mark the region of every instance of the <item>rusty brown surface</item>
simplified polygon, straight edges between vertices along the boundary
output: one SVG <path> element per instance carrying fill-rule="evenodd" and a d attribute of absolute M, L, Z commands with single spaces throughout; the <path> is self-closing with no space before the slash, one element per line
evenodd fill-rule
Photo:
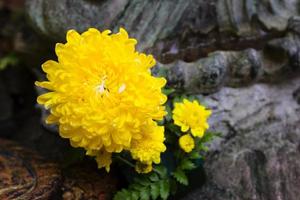
<path fill-rule="evenodd" d="M 64 173 L 64 179 L 62 189 L 62 196 L 63 200 L 108 200 L 112 199 L 113 194 L 116 192 L 117 188 L 119 182 L 115 173 L 113 172 L 107 173 L 103 170 L 96 169 L 96 165 L 92 165 L 95 163 L 87 163 L 83 164 L 83 163 L 71 166 L 66 169 Z"/>
<path fill-rule="evenodd" d="M 47 161 L 40 157 L 37 153 L 24 148 L 13 142 L 1 139 L 0 140 L 0 200 L 8 200 L 12 199 L 17 200 L 26 200 L 49 199 L 56 199 L 60 186 L 61 180 L 61 176 L 60 171 L 57 165 Z"/>

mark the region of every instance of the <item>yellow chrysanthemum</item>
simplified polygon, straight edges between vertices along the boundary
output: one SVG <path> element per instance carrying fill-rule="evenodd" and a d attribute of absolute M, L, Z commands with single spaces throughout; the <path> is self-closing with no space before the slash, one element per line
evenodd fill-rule
<path fill-rule="evenodd" d="M 205 107 L 201 105 L 195 100 L 192 102 L 186 99 L 184 99 L 182 103 L 175 103 L 175 107 L 173 111 L 173 116 L 174 124 L 175 124 L 181 127 L 181 132 L 186 132 L 190 129 L 193 136 L 197 137 L 201 137 L 203 136 L 205 131 L 209 128 L 209 124 L 207 122 L 208 117 L 211 115 L 211 111 L 206 109 Z"/>
<path fill-rule="evenodd" d="M 195 145 L 194 139 L 188 134 L 186 134 L 184 135 L 179 138 L 179 145 L 184 151 L 188 153 L 190 152 L 194 149 Z"/>
<path fill-rule="evenodd" d="M 163 144 L 164 138 L 164 127 L 154 125 L 154 122 L 150 122 L 148 126 L 144 126 L 142 132 L 143 130 L 144 135 L 143 136 L 140 140 L 136 140 L 132 141 L 131 149 L 130 149 L 133 159 L 139 160 L 143 163 L 150 164 L 153 162 L 157 164 L 160 163 L 160 152 L 164 152 L 166 149 L 165 145 Z"/>
<path fill-rule="evenodd" d="M 71 145 L 75 147 L 82 147 L 86 149 L 88 154 L 96 157 L 99 167 L 104 167 L 108 170 L 111 163 L 111 154 L 120 152 L 124 150 L 129 150 L 134 158 L 143 163 L 158 163 L 160 159 L 160 153 L 165 151 L 163 127 L 158 126 L 155 120 L 161 120 L 166 113 L 163 105 L 168 98 L 160 91 L 167 81 L 163 78 L 152 77 L 150 69 L 156 64 L 154 58 L 150 55 L 146 55 L 135 51 L 136 40 L 129 38 L 127 32 L 122 28 L 118 34 L 110 34 L 109 30 L 102 32 L 92 28 L 81 34 L 71 29 L 67 34 L 67 42 L 63 44 L 57 44 L 55 50 L 58 58 L 58 62 L 50 60 L 44 63 L 42 67 L 47 74 L 48 81 L 37 82 L 36 85 L 51 91 L 38 97 L 38 103 L 44 105 L 51 112 L 46 122 L 58 124 L 60 135 L 64 138 L 70 139 Z"/>

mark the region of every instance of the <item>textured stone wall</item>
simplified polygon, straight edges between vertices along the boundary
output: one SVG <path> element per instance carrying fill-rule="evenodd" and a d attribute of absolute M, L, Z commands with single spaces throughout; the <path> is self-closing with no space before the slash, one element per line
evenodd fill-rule
<path fill-rule="evenodd" d="M 275 84 L 256 84 L 248 87 L 238 88 L 223 87 L 220 91 L 205 98 L 205 103 L 214 109 L 213 116 L 210 121 L 214 129 L 222 132 L 223 136 L 212 144 L 212 149 L 205 164 L 208 182 L 204 187 L 190 194 L 186 199 L 204 199 L 219 200 L 228 199 L 243 200 L 247 199 L 272 200 L 295 200 L 299 199 L 300 149 L 300 108 L 299 99 L 300 77 Z"/>
<path fill-rule="evenodd" d="M 139 48 L 154 53 L 159 60 L 164 63 L 168 63 L 179 59 L 189 61 L 193 61 L 210 53 L 217 50 L 237 50 L 249 48 L 259 48 L 263 47 L 265 42 L 273 38 L 280 37 L 288 29 L 289 20 L 299 14 L 299 2 L 296 0 L 265 0 L 261 1 L 251 0 L 160 0 L 153 1 L 135 0 L 113 0 L 109 1 L 105 0 L 54 0 L 50 1 L 42 0 L 27 0 L 28 13 L 34 25 L 39 31 L 52 38 L 63 40 L 66 31 L 73 28 L 79 31 L 83 31 L 89 27 L 96 27 L 102 30 L 108 28 L 115 31 L 120 27 L 124 27 L 129 30 L 131 35 L 140 41 Z"/>

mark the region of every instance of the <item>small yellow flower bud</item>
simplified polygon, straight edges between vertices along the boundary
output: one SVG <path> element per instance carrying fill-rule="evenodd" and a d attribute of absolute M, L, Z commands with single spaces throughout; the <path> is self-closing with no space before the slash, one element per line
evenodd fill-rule
<path fill-rule="evenodd" d="M 195 145 L 194 139 L 188 134 L 184 135 L 179 138 L 179 144 L 182 149 L 186 152 L 188 153 L 192 151 L 194 149 Z"/>

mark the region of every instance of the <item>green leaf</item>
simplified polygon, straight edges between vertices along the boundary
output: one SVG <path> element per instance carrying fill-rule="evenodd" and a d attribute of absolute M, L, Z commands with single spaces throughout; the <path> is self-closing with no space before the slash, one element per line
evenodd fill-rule
<path fill-rule="evenodd" d="M 190 95 L 186 98 L 190 101 L 194 101 L 194 100 L 198 101 L 200 100 L 196 97 L 198 96 Z"/>
<path fill-rule="evenodd" d="M 179 103 L 183 102 L 183 99 L 188 99 L 190 101 L 197 100 L 198 101 L 200 100 L 196 97 L 198 96 L 190 95 L 189 96 L 182 94 L 184 95 L 178 96 L 176 96 L 173 101 L 175 103 L 179 102 Z"/>
<path fill-rule="evenodd" d="M 182 96 L 177 96 L 173 99 L 173 103 L 181 103 L 183 100 L 184 99 L 188 97 L 185 95 L 180 95 Z"/>
<path fill-rule="evenodd" d="M 146 175 L 142 175 L 137 178 L 133 178 L 133 183 L 127 188 L 129 189 L 122 189 L 121 191 L 117 192 L 115 196 L 114 195 L 114 200 L 151 200 L 149 199 L 155 200 L 161 197 L 161 199 L 165 199 L 169 196 L 170 190 L 170 183 L 166 167 L 162 166 L 155 166 L 155 171 L 151 173 Z"/>
<path fill-rule="evenodd" d="M 153 182 L 155 182 L 159 180 L 159 178 L 157 174 L 156 173 L 152 173 L 149 177 L 149 179 Z"/>
<path fill-rule="evenodd" d="M 164 88 L 163 87 L 162 92 L 167 96 L 175 92 L 175 89 L 171 88 Z"/>
<path fill-rule="evenodd" d="M 166 200 L 168 198 L 170 191 L 170 186 L 169 179 L 164 179 L 166 180 L 162 180 L 158 183 L 160 183 L 160 195 L 162 199 Z"/>
<path fill-rule="evenodd" d="M 180 183 L 184 185 L 188 185 L 188 179 L 186 175 L 183 170 L 179 169 L 176 169 L 176 171 L 172 173 L 173 177 Z"/>
<path fill-rule="evenodd" d="M 211 141 L 216 137 L 220 137 L 221 135 L 220 133 L 208 132 L 206 132 L 202 138 L 200 140 L 201 143 L 206 143 Z"/>
<path fill-rule="evenodd" d="M 172 111 L 171 107 L 167 104 L 166 105 L 167 116 L 166 114 L 165 118 L 167 121 L 171 121 L 172 119 Z"/>
<path fill-rule="evenodd" d="M 172 123 L 169 123 L 165 125 L 165 128 L 169 130 L 171 132 L 179 136 L 181 135 L 181 131 L 179 127 Z"/>
<path fill-rule="evenodd" d="M 177 181 L 173 179 L 170 179 L 170 191 L 171 195 L 175 195 L 177 191 L 178 187 Z"/>
<path fill-rule="evenodd" d="M 205 151 L 206 153 L 209 149 L 206 145 L 206 143 L 202 143 L 201 140 L 200 141 L 196 141 L 196 149 L 195 147 L 196 151 L 200 152 L 201 151 Z"/>
<path fill-rule="evenodd" d="M 140 196 L 139 197 L 139 192 L 135 191 L 131 191 L 131 200 L 138 200 Z"/>
<path fill-rule="evenodd" d="M 207 146 L 203 145 L 201 145 L 200 148 L 201 150 L 207 152 L 209 149 Z"/>
<path fill-rule="evenodd" d="M 196 166 L 193 162 L 188 159 L 184 159 L 182 160 L 180 165 L 181 169 L 186 170 L 191 170 L 196 168 Z"/>
<path fill-rule="evenodd" d="M 136 178 L 135 182 L 139 183 L 140 185 L 147 186 L 151 184 L 150 180 L 145 177 L 139 177 L 141 178 Z"/>
<path fill-rule="evenodd" d="M 150 188 L 148 187 L 143 187 L 143 188 L 140 192 L 140 199 L 143 200 L 149 200 L 150 198 Z"/>
<path fill-rule="evenodd" d="M 120 190 L 122 191 L 117 192 L 113 199 L 114 200 L 131 200 L 130 193 L 128 190 L 124 189 Z"/>
<path fill-rule="evenodd" d="M 163 179 L 167 177 L 167 171 L 166 167 L 165 167 L 161 165 L 160 166 L 156 166 L 155 168 L 162 180 Z"/>
<path fill-rule="evenodd" d="M 160 183 L 158 182 L 154 182 L 156 183 L 152 183 L 150 186 L 151 191 L 150 189 L 151 198 L 153 199 L 153 200 L 158 198 L 158 197 L 160 194 Z"/>
<path fill-rule="evenodd" d="M 2 58 L 0 58 L 0 70 L 2 70 L 9 66 L 13 66 L 17 65 L 19 61 L 18 58 L 11 54 L 12 55 L 8 55 Z"/>
<path fill-rule="evenodd" d="M 189 158 L 194 160 L 202 158 L 202 157 L 199 153 L 198 151 L 191 151 L 193 152 L 189 153 Z"/>
<path fill-rule="evenodd" d="M 128 187 L 131 189 L 133 189 L 138 191 L 142 190 L 144 186 L 139 183 L 135 181 L 133 181 L 135 182 Z"/>

